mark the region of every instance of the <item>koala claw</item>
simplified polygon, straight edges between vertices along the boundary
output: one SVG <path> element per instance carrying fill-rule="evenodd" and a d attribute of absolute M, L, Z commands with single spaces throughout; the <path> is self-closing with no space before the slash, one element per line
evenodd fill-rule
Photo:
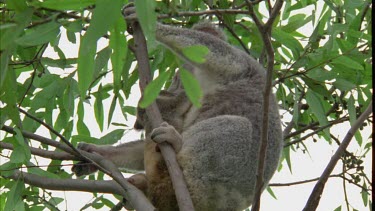
<path fill-rule="evenodd" d="M 171 144 L 175 151 L 178 152 L 181 150 L 182 144 L 182 136 L 178 133 L 174 127 L 170 125 L 166 122 L 163 122 L 160 126 L 160 127 L 154 129 L 151 134 L 151 138 L 154 142 L 159 143 L 165 142 L 165 141 Z"/>

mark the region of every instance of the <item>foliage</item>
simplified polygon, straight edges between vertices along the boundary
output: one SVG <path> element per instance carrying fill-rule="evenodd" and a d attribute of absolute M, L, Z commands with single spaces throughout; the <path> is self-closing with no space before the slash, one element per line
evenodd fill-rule
<path fill-rule="evenodd" d="M 21 112 L 19 108 L 26 110 L 28 114 L 44 122 L 71 142 L 74 146 L 81 141 L 100 144 L 112 144 L 118 141 L 129 128 L 124 123 L 127 118 L 135 114 L 135 105 L 128 102 L 132 88 L 137 86 L 138 74 L 134 56 L 130 49 L 134 44 L 132 36 L 126 32 L 127 26 L 120 9 L 128 1 L 118 0 L 50 0 L 46 1 L 30 0 L 9 0 L 0 4 L 2 13 L 0 31 L 0 110 L 0 128 L 7 126 L 14 127 L 15 135 L 2 131 L 1 140 L 0 192 L 0 210 L 41 210 L 43 206 L 53 209 L 63 200 L 44 190 L 27 185 L 22 181 L 12 180 L 7 177 L 16 169 L 26 167 L 27 172 L 48 178 L 72 178 L 71 172 L 62 167 L 62 160 L 54 159 L 44 168 L 38 164 L 40 157 L 30 156 L 30 146 L 54 152 L 54 147 L 46 144 L 37 144 L 23 137 L 21 131 L 40 134 L 41 124 Z M 292 172 L 292 162 L 290 155 L 300 150 L 308 151 L 305 141 L 321 139 L 332 145 L 341 143 L 339 139 L 333 134 L 331 128 L 341 123 L 353 123 L 369 104 L 372 97 L 372 39 L 371 12 L 372 2 L 368 0 L 360 1 L 343 0 L 327 1 L 306 0 L 296 1 L 286 0 L 280 14 L 272 27 L 272 43 L 275 53 L 274 90 L 281 108 L 285 130 L 285 147 L 281 169 L 285 163 Z M 262 64 L 266 64 L 264 48 L 260 33 L 248 13 L 246 1 L 212 1 L 186 0 L 154 1 L 155 5 L 139 0 L 135 2 L 137 12 L 151 49 L 149 54 L 152 72 L 155 79 L 146 90 L 141 106 L 145 107 L 154 100 L 162 88 L 169 85 L 171 78 L 182 63 L 167 49 L 153 44 L 156 15 L 165 23 L 189 28 L 201 19 L 209 17 L 223 27 L 230 43 L 248 52 Z M 344 167 L 340 177 L 352 184 L 362 187 L 361 195 L 365 206 L 371 207 L 370 191 L 371 183 L 364 171 L 363 160 L 371 149 L 371 143 L 359 131 L 354 135 L 359 150 L 347 151 L 342 158 Z M 199 105 L 200 90 L 194 78 L 186 71 L 182 71 L 181 78 L 194 105 Z M 253 1 L 256 15 L 261 19 L 268 19 L 271 5 L 266 1 Z M 194 46 L 182 53 L 198 62 L 204 62 L 205 49 L 200 46 Z M 95 208 L 115 206 L 105 197 L 96 195 L 97 199 L 91 206 Z M 85 118 L 93 110 L 97 126 L 103 135 L 97 138 L 92 135 L 96 127 Z M 112 121 L 115 111 L 121 111 L 124 121 L 120 123 Z M 57 135 L 50 131 L 49 138 L 58 140 Z M 110 108 L 105 107 L 103 101 L 110 101 Z M 73 45 L 76 49 L 66 49 L 67 44 Z M 103 178 L 103 174 L 97 174 L 97 179 Z M 159 13 L 152 12 L 154 5 Z M 370 123 L 365 122 L 362 129 Z M 56 54 L 53 58 L 49 52 Z"/>

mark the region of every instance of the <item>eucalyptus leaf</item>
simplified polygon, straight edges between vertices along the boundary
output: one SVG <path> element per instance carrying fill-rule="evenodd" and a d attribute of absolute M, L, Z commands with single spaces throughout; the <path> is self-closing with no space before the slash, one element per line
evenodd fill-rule
<path fill-rule="evenodd" d="M 98 1 L 96 0 L 77 0 L 47 0 L 49 1 L 37 2 L 33 2 L 35 6 L 38 6 L 50 9 L 59 10 L 81 10 L 87 7 L 96 3 Z"/>
<path fill-rule="evenodd" d="M 147 107 L 156 99 L 160 92 L 164 84 L 169 77 L 170 72 L 161 72 L 159 76 L 148 84 L 144 90 L 142 98 L 139 104 L 139 105 L 141 108 L 145 108 Z"/>
<path fill-rule="evenodd" d="M 13 211 L 15 207 L 16 207 L 18 203 L 22 202 L 21 196 L 24 194 L 22 194 L 25 188 L 25 185 L 23 181 L 21 180 L 16 180 L 15 182 L 10 189 L 10 191 L 6 193 L 7 196 L 7 200 L 5 206 L 4 211 Z"/>
<path fill-rule="evenodd" d="M 322 99 L 318 97 L 316 93 L 312 91 L 308 90 L 306 93 L 306 100 L 309 106 L 309 109 L 311 109 L 313 114 L 318 120 L 320 124 L 320 126 L 325 126 L 329 124 L 322 102 L 321 103 Z M 325 138 L 328 139 L 329 139 L 330 135 L 329 128 L 327 128 L 323 130 L 325 134 Z"/>
<path fill-rule="evenodd" d="M 184 87 L 184 89 L 188 97 L 193 104 L 193 105 L 197 107 L 201 107 L 201 105 L 200 100 L 203 95 L 200 85 L 196 78 L 188 71 L 182 68 L 181 67 L 180 72 L 181 80 Z"/>
<path fill-rule="evenodd" d="M 51 22 L 32 28 L 26 31 L 25 35 L 15 40 L 19 45 L 26 46 L 31 46 L 38 45 L 50 42 L 59 34 L 61 25 L 57 22 L 51 21 Z"/>
<path fill-rule="evenodd" d="M 155 38 L 156 22 L 157 18 L 155 10 L 156 5 L 155 1 L 134 0 L 135 6 L 135 8 L 138 19 L 142 29 L 147 39 L 149 45 L 153 46 L 155 42 Z"/>
<path fill-rule="evenodd" d="M 209 52 L 209 50 L 206 46 L 198 45 L 193 45 L 195 46 L 190 46 L 182 49 L 182 52 L 185 57 L 187 57 L 187 59 L 191 61 L 200 64 L 198 63 L 203 63 L 207 60 L 205 58 Z"/>

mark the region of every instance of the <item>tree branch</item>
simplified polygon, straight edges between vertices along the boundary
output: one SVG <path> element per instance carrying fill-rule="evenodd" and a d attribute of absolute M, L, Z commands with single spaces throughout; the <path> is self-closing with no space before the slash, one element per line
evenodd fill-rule
<path fill-rule="evenodd" d="M 29 147 L 31 152 L 31 154 L 46 158 L 52 159 L 55 160 L 81 160 L 80 158 L 69 153 L 64 152 L 50 151 L 32 147 Z M 13 145 L 8 143 L 0 142 L 0 148 L 12 150 L 14 149 Z"/>
<path fill-rule="evenodd" d="M 251 211 L 258 211 L 260 208 L 260 200 L 262 189 L 264 185 L 264 166 L 265 162 L 268 139 L 268 122 L 269 104 L 270 96 L 272 89 L 272 77 L 274 66 L 274 50 L 270 39 L 271 34 L 272 24 L 279 12 L 283 3 L 283 0 L 278 0 L 275 4 L 275 6 L 268 21 L 265 25 L 258 19 L 254 12 L 253 3 L 247 0 L 249 12 L 250 15 L 254 21 L 260 33 L 263 33 L 262 39 L 264 44 L 264 47 L 267 54 L 267 69 L 266 82 L 263 95 L 263 108 L 262 123 L 261 140 L 261 144 L 258 156 L 259 160 L 257 172 L 257 179 L 254 200 L 255 204 L 253 204 Z"/>
<path fill-rule="evenodd" d="M 181 211 L 189 211 L 194 210 L 193 204 L 186 184 L 181 170 L 178 164 L 175 153 L 173 149 L 168 143 L 162 143 L 158 145 L 169 172 L 175 192 L 178 205 Z M 134 41 L 135 43 L 135 55 L 138 61 L 138 67 L 140 84 L 140 88 L 142 92 L 146 86 L 151 80 L 150 69 L 146 41 L 140 26 L 138 22 L 134 21 L 132 23 Z M 160 112 L 155 102 L 146 108 L 146 114 L 150 117 L 152 128 L 159 127 L 163 120 L 161 116 Z"/>
<path fill-rule="evenodd" d="M 349 130 L 343 140 L 341 144 L 331 159 L 314 188 L 303 210 L 304 211 L 315 211 L 319 203 L 325 184 L 341 156 L 342 156 L 353 137 L 355 133 L 367 118 L 372 112 L 372 100 L 371 98 L 369 105 L 366 109 L 359 117 Z"/>
<path fill-rule="evenodd" d="M 5 176 L 3 177 L 16 180 L 21 179 L 27 184 L 45 189 L 53 190 L 68 191 L 79 191 L 97 193 L 95 192 L 114 194 L 122 195 L 124 197 L 128 197 L 127 193 L 122 188 L 117 182 L 111 180 L 107 181 L 90 180 L 76 179 L 57 179 L 42 177 L 37 175 L 24 172 L 17 170 L 15 170 L 13 174 L 9 176 Z"/>

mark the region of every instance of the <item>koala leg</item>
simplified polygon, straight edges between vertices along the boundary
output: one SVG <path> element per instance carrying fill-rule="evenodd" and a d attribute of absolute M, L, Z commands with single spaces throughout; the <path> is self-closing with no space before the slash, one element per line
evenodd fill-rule
<path fill-rule="evenodd" d="M 154 142 L 159 143 L 166 142 L 170 143 L 176 152 L 178 152 L 181 150 L 182 144 L 182 137 L 179 133 L 174 127 L 170 125 L 166 122 L 163 122 L 160 126 L 160 127 L 154 129 L 151 134 L 151 138 Z"/>

